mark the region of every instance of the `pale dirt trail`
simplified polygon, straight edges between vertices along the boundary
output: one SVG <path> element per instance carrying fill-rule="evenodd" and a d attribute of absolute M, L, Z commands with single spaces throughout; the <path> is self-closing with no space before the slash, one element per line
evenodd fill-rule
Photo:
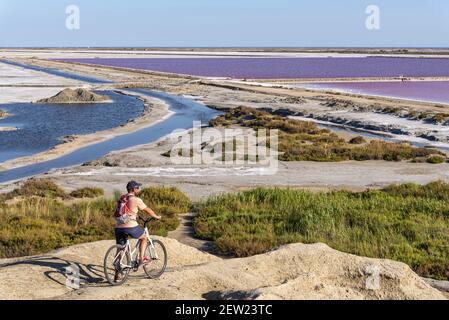
<path fill-rule="evenodd" d="M 191 212 L 187 213 L 179 216 L 180 220 L 180 224 L 176 230 L 168 232 L 168 237 L 176 240 L 182 244 L 190 246 L 199 250 L 205 252 L 215 255 L 217 254 L 212 241 L 202 240 L 194 237 L 194 233 L 193 220 L 195 214 Z"/>
<path fill-rule="evenodd" d="M 102 257 L 113 241 L 102 241 L 78 245 L 56 251 L 45 255 L 5 260 L 0 260 L 0 299 L 198 299 L 445 299 L 444 295 L 421 280 L 406 264 L 387 260 L 364 258 L 336 251 L 323 244 L 293 244 L 285 246 L 271 252 L 247 258 L 235 259 L 222 259 L 182 244 L 175 240 L 167 238 L 161 238 L 167 247 L 169 256 L 168 269 L 157 281 L 144 278 L 142 273 L 133 274 L 125 285 L 118 287 L 111 287 L 104 281 L 102 271 Z M 81 272 L 81 288 L 77 290 L 67 288 L 65 268 L 72 263 L 78 264 Z M 372 280 L 373 270 L 381 275 L 378 282 Z"/>

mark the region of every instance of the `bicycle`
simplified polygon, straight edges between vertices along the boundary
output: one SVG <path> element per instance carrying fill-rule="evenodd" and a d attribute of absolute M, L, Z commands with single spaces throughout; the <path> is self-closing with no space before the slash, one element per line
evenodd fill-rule
<path fill-rule="evenodd" d="M 131 270 L 137 272 L 140 266 L 139 262 L 140 260 L 140 240 L 138 240 L 133 250 L 131 252 L 131 246 L 128 238 L 125 245 L 116 244 L 107 250 L 104 260 L 104 271 L 107 281 L 114 286 L 122 285 L 127 280 Z M 153 240 L 149 233 L 147 225 L 152 219 L 147 220 L 139 218 L 144 221 L 144 228 L 148 243 L 145 253 L 151 260 L 143 265 L 144 270 L 149 279 L 154 279 L 159 278 L 165 271 L 167 263 L 167 251 L 163 243 L 159 240 Z M 121 279 L 117 280 L 115 275 L 118 273 L 122 275 Z M 154 268 L 157 263 L 161 264 L 161 268 Z"/>

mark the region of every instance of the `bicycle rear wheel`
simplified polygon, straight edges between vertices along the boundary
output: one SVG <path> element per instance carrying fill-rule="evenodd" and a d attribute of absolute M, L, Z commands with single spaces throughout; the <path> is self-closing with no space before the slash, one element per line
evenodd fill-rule
<path fill-rule="evenodd" d="M 104 259 L 104 271 L 106 279 L 111 285 L 116 286 L 123 284 L 127 279 L 129 275 L 131 259 L 128 253 L 123 246 L 119 245 L 113 245 L 107 252 Z"/>
<path fill-rule="evenodd" d="M 146 254 L 151 260 L 143 266 L 145 272 L 150 279 L 155 279 L 161 276 L 164 272 L 166 268 L 167 264 L 167 251 L 164 245 L 161 241 L 157 240 L 153 240 L 153 248 L 149 243 L 146 249 Z"/>

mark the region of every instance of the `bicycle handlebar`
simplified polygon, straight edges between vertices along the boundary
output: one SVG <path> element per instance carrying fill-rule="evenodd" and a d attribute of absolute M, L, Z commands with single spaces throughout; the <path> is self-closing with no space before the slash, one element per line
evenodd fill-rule
<path fill-rule="evenodd" d="M 151 217 L 147 219 L 145 219 L 140 216 L 137 217 L 144 222 L 144 226 L 145 226 L 150 222 L 153 220 L 157 220 Z"/>

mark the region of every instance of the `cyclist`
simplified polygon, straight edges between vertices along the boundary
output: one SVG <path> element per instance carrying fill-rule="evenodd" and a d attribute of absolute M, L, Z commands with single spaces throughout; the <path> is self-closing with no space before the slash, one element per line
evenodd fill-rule
<path fill-rule="evenodd" d="M 139 211 L 143 211 L 159 221 L 162 217 L 158 215 L 143 202 L 138 196 L 141 190 L 140 187 L 143 185 L 135 181 L 131 181 L 126 185 L 127 192 L 126 197 L 128 197 L 129 218 L 128 222 L 121 224 L 117 223 L 115 230 L 116 243 L 125 246 L 128 236 L 141 241 L 139 251 L 140 249 L 140 259 L 139 263 L 142 265 L 150 261 L 149 257 L 145 256 L 145 252 L 147 244 L 147 240 L 144 229 L 139 226 L 137 220 Z M 121 276 L 120 272 L 116 272 L 115 277 L 115 281 L 119 280 Z"/>

